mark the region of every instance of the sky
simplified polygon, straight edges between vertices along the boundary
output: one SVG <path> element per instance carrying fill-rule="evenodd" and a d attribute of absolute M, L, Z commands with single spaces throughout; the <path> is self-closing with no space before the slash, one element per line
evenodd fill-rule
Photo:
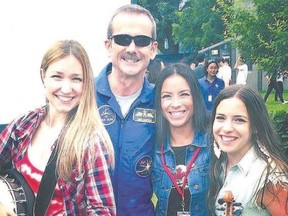
<path fill-rule="evenodd" d="M 45 104 L 45 100 L 43 88 L 40 78 L 40 65 L 45 52 L 51 44 L 58 40 L 65 39 L 71 39 L 79 41 L 86 50 L 89 56 L 95 76 L 110 61 L 104 46 L 104 41 L 106 37 L 107 26 L 112 14 L 119 6 L 130 3 L 130 0 L 106 0 L 102 1 L 98 0 L 11 0 L 0 2 L 0 75 L 0 124 L 6 124 L 28 111 Z"/>

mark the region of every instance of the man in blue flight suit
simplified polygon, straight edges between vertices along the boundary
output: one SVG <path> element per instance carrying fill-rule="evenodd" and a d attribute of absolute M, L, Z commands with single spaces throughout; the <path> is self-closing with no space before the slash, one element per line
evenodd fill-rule
<path fill-rule="evenodd" d="M 153 192 L 150 178 L 152 158 L 152 153 L 154 142 L 156 113 L 153 106 L 153 88 L 145 76 L 147 69 L 150 60 L 155 58 L 157 51 L 158 44 L 156 41 L 156 24 L 150 12 L 138 5 L 130 4 L 121 7 L 114 13 L 108 27 L 105 45 L 112 61 L 106 66 L 95 80 L 97 102 L 102 121 L 111 137 L 114 146 L 115 154 L 115 167 L 112 177 L 113 186 L 117 208 L 117 216 L 127 216 L 131 215 L 144 216 L 155 215 L 153 204 L 151 200 Z"/>

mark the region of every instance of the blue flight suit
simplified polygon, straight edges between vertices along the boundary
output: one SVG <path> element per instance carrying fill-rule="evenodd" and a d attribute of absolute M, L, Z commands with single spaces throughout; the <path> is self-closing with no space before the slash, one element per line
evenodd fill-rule
<path fill-rule="evenodd" d="M 144 216 L 150 216 L 155 215 L 153 204 L 151 200 L 153 192 L 151 180 L 152 150 L 153 152 L 155 130 L 156 112 L 154 109 L 154 94 L 153 87 L 146 78 L 140 95 L 132 104 L 126 117 L 123 117 L 120 107 L 111 91 L 107 77 L 111 70 L 111 63 L 104 68 L 95 80 L 96 90 L 96 94 L 97 103 L 101 119 L 109 134 L 113 143 L 115 154 L 115 168 L 112 177 L 113 188 L 115 196 L 117 208 L 117 216 L 127 216 L 131 215 Z"/>

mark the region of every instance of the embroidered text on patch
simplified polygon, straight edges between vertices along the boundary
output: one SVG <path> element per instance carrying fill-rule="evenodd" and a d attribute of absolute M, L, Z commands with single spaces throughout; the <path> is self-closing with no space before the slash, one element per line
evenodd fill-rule
<path fill-rule="evenodd" d="M 133 120 L 139 122 L 151 123 L 155 123 L 156 121 L 156 111 L 153 109 L 140 108 L 136 108 L 133 113 Z"/>

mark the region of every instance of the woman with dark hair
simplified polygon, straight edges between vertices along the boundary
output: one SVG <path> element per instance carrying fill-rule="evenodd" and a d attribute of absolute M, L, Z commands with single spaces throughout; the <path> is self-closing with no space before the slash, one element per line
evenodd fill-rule
<path fill-rule="evenodd" d="M 156 208 L 156 215 L 169 215 L 173 216 L 180 215 L 190 215 L 197 216 L 208 215 L 206 205 L 208 185 L 209 182 L 208 173 L 211 155 L 209 144 L 210 140 L 206 132 L 207 122 L 208 122 L 204 104 L 197 79 L 188 65 L 179 63 L 175 63 L 165 67 L 160 75 L 156 84 L 156 89 L 155 102 L 157 117 L 157 140 L 152 173 L 153 188 L 158 200 Z"/>
<path fill-rule="evenodd" d="M 281 143 L 268 115 L 264 100 L 258 92 L 250 87 L 243 85 L 234 85 L 224 89 L 216 98 L 212 112 L 212 126 L 211 131 L 215 139 L 214 146 L 217 157 L 213 158 L 211 174 L 211 185 L 209 193 L 209 207 L 215 215 L 222 215 L 225 210 L 225 206 L 233 205 L 231 209 L 233 215 L 249 216 L 254 215 L 260 216 L 269 215 L 283 216 L 288 214 L 287 202 L 288 196 L 288 159 L 280 149 Z M 227 200 L 228 204 L 225 204 L 225 200 L 229 191 L 231 200 Z"/>
<path fill-rule="evenodd" d="M 217 77 L 217 75 L 219 67 L 218 62 L 215 60 L 210 60 L 205 63 L 205 76 L 201 78 L 198 80 L 200 85 L 201 90 L 206 107 L 208 111 L 211 111 L 214 102 L 216 97 L 225 86 L 225 84 L 223 80 Z"/>

